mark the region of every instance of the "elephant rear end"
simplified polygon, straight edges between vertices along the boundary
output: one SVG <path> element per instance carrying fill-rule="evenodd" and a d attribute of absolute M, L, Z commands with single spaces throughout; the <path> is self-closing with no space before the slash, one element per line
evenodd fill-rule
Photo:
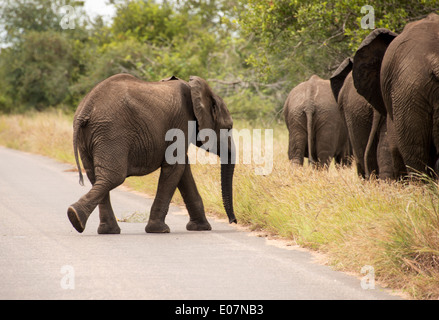
<path fill-rule="evenodd" d="M 308 115 L 312 116 L 312 111 L 310 115 L 311 109 L 307 107 L 306 83 L 302 83 L 291 90 L 284 105 L 284 116 L 289 135 L 288 158 L 294 164 L 303 165 L 304 157 L 309 157 L 308 148 L 308 118 L 306 112 L 308 108 Z"/>
<path fill-rule="evenodd" d="M 309 80 L 298 85 L 291 91 L 286 101 L 284 108 L 285 119 L 289 133 L 289 144 L 288 155 L 290 160 L 294 163 L 301 165 L 303 164 L 303 158 L 307 155 L 310 163 L 316 162 L 322 165 L 328 165 L 333 157 L 343 158 L 348 146 L 347 130 L 339 112 L 337 103 L 334 98 L 331 90 L 329 80 L 324 80 L 314 75 Z"/>
<path fill-rule="evenodd" d="M 96 167 L 111 168 L 124 176 L 143 175 L 150 173 L 160 167 L 165 157 L 165 149 L 170 142 L 165 141 L 166 133 L 170 130 L 181 126 L 181 119 L 189 119 L 194 116 L 190 109 L 180 107 L 190 105 L 190 87 L 181 81 L 147 83 L 127 74 L 120 74 L 111 77 L 98 84 L 84 99 L 79 106 L 74 119 L 74 148 L 79 150 L 86 169 L 91 171 Z M 168 105 L 167 109 L 158 108 L 161 104 Z M 177 120 L 173 121 L 167 121 L 168 118 Z M 151 153 L 147 150 L 156 150 Z M 92 168 L 88 168 L 91 164 Z"/>
<path fill-rule="evenodd" d="M 407 25 L 403 31 L 388 47 L 382 63 L 382 94 L 387 110 L 395 129 L 396 144 L 408 171 L 427 172 L 434 168 L 438 159 L 439 145 L 439 15 L 432 14 L 426 18 Z"/>

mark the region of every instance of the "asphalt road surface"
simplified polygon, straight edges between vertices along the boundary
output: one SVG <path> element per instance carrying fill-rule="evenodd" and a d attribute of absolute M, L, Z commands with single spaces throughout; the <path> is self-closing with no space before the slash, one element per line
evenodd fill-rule
<path fill-rule="evenodd" d="M 226 222 L 209 218 L 213 230 L 206 232 L 188 232 L 185 228 L 189 216 L 179 207 L 172 206 L 166 220 L 172 231 L 168 234 L 145 234 L 145 223 L 118 222 L 122 230 L 120 235 L 97 235 L 98 209 L 92 213 L 83 234 L 77 233 L 71 225 L 66 214 L 68 206 L 89 190 L 89 185 L 79 186 L 77 172 L 69 171 L 72 167 L 41 156 L 24 153 L 0 147 L 0 299 L 233 299 L 397 299 L 398 297 L 380 288 L 364 290 L 361 285 L 361 279 L 336 271 L 315 262 L 312 254 L 303 250 L 288 249 L 267 244 L 267 240 L 232 226 Z M 144 196 L 119 188 L 111 192 L 113 208 L 118 218 L 137 212 L 148 212 L 153 200 Z"/>

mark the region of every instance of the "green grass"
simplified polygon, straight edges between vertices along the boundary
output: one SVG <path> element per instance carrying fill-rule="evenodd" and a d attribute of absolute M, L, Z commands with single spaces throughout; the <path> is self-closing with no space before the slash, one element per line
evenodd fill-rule
<path fill-rule="evenodd" d="M 235 210 L 239 223 L 252 229 L 293 241 L 298 245 L 324 253 L 329 263 L 337 269 L 354 273 L 361 276 L 360 271 L 364 265 L 373 265 L 377 281 L 382 285 L 403 290 L 415 299 L 439 299 L 439 191 L 437 181 L 404 183 L 386 182 L 373 179 L 368 182 L 357 177 L 354 167 L 337 168 L 333 165 L 327 170 L 318 170 L 307 167 L 292 167 L 287 158 L 288 133 L 283 124 L 270 123 L 270 127 L 274 129 L 274 170 L 266 176 L 254 175 L 254 164 L 236 165 L 234 183 L 234 200 Z M 24 115 L 0 116 L 0 144 L 13 148 L 45 155 L 64 162 L 74 163 L 71 138 L 72 117 L 58 112 L 47 112 Z M 220 165 L 194 164 L 192 170 L 208 214 L 225 218 L 220 191 Z M 130 188 L 153 196 L 157 186 L 159 170 L 145 177 L 131 177 L 124 183 Z M 254 123 L 235 121 L 235 128 L 263 128 Z M 184 204 L 177 190 L 173 200 L 176 204 Z M 137 212 L 136 219 L 142 219 Z"/>

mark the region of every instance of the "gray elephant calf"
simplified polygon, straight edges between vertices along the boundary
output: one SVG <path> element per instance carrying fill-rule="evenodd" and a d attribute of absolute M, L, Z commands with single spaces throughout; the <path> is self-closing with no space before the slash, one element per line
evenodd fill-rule
<path fill-rule="evenodd" d="M 197 130 L 211 128 L 220 138 L 220 129 L 232 129 L 232 118 L 223 100 L 213 92 L 203 79 L 192 76 L 188 83 L 173 77 L 161 82 L 145 82 L 127 74 L 118 74 L 103 81 L 94 87 L 81 102 L 75 114 L 73 145 L 81 183 L 83 179 L 78 158 L 78 150 L 87 175 L 92 185 L 91 190 L 68 208 L 68 218 L 78 232 L 82 232 L 92 211 L 99 205 L 100 224 L 97 232 L 101 234 L 121 233 L 111 206 L 109 191 L 123 183 L 126 177 L 146 175 L 161 167 L 157 191 L 151 210 L 146 232 L 170 232 L 169 227 L 164 223 L 171 199 L 177 187 L 180 191 L 190 216 L 190 220 L 186 227 L 190 230 L 210 230 L 211 226 L 206 219 L 202 200 L 197 190 L 186 155 L 189 142 L 185 143 L 185 163 L 168 163 L 165 157 L 166 149 L 173 143 L 165 139 L 166 133 L 171 130 L 180 129 L 188 136 L 189 121 L 196 121 Z M 227 163 L 221 163 L 221 177 L 223 201 L 230 222 L 237 222 L 233 211 L 232 190 L 232 183 L 234 168 L 231 149 L 232 142 L 218 140 L 217 150 L 227 150 L 228 154 L 221 157 L 228 159 Z M 225 143 L 227 147 L 221 147 L 220 143 Z"/>
<path fill-rule="evenodd" d="M 328 166 L 333 157 L 337 163 L 347 163 L 349 144 L 346 127 L 343 121 L 337 104 L 332 93 L 329 80 L 324 80 L 314 74 L 309 80 L 298 85 L 290 92 L 284 106 L 284 114 L 287 127 L 289 131 L 289 140 L 288 157 L 294 164 L 303 165 L 304 157 L 308 157 L 310 164 L 316 163 Z"/>

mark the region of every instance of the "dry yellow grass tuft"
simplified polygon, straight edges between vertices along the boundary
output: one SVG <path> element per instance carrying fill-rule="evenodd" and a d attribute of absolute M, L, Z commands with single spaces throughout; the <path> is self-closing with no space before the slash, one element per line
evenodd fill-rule
<path fill-rule="evenodd" d="M 238 164 L 235 169 L 234 188 L 235 211 L 239 222 L 255 230 L 259 230 L 291 240 L 302 246 L 323 252 L 327 255 L 330 264 L 341 270 L 353 272 L 361 276 L 360 271 L 364 265 L 373 266 L 377 280 L 389 287 L 406 291 L 414 298 L 425 299 L 439 299 L 439 187 L 436 181 L 427 181 L 423 183 L 400 183 L 375 180 L 366 181 L 359 178 L 353 167 L 336 168 L 333 164 L 328 170 L 316 170 L 306 166 L 293 168 L 287 158 L 287 131 L 283 124 L 274 124 L 273 170 L 268 175 L 255 175 L 255 169 L 260 165 L 250 164 Z M 72 117 L 58 112 L 47 112 L 22 115 L 0 116 L 0 145 L 46 155 L 65 162 L 74 163 L 71 137 Z M 213 165 L 196 163 L 191 167 L 207 211 L 225 218 L 220 189 L 220 164 Z M 153 195 L 156 189 L 159 171 L 148 176 L 128 178 L 126 183 L 130 188 Z M 258 127 L 247 123 L 238 121 L 235 125 L 238 129 Z M 178 191 L 174 197 L 175 202 L 183 204 Z"/>

